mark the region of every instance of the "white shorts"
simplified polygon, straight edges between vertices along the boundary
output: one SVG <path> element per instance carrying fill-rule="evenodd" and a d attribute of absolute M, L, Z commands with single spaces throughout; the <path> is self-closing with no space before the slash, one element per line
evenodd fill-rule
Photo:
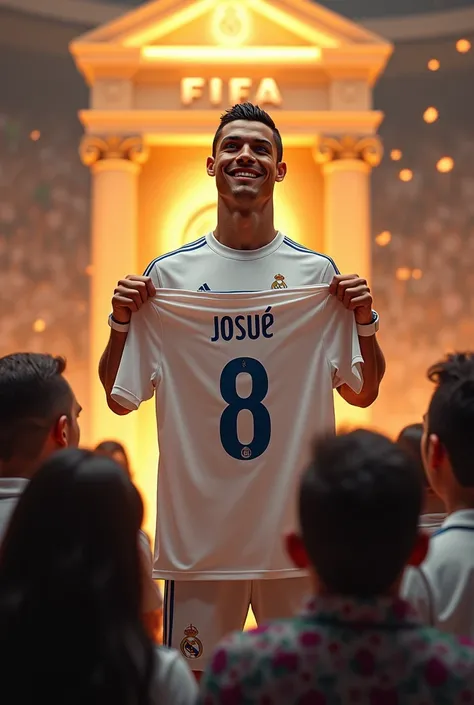
<path fill-rule="evenodd" d="M 180 650 L 193 670 L 198 671 L 204 670 L 213 651 L 220 640 L 230 632 L 243 629 L 250 605 L 258 624 L 274 619 L 291 617 L 299 613 L 305 600 L 312 594 L 309 576 L 292 578 L 249 581 L 165 581 L 164 600 L 163 641 L 165 645 Z"/>

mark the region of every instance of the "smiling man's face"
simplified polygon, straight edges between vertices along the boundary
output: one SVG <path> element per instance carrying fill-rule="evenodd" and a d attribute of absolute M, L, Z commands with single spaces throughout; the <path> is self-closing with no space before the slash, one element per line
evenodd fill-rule
<path fill-rule="evenodd" d="M 286 172 L 286 165 L 277 161 L 277 150 L 272 129 L 262 123 L 243 120 L 236 120 L 224 126 L 217 144 L 215 157 L 208 158 L 207 168 L 209 175 L 215 176 L 218 193 L 222 198 L 236 202 L 241 206 L 250 207 L 260 201 L 267 201 L 272 198 L 275 182 L 283 180 Z"/>

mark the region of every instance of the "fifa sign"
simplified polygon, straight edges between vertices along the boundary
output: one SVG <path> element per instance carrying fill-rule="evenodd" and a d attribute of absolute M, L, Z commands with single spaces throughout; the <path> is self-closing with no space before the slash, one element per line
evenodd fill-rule
<path fill-rule="evenodd" d="M 232 105 L 249 100 L 261 106 L 266 105 L 281 106 L 282 98 L 280 90 L 274 78 L 267 77 L 255 82 L 249 77 L 234 77 L 225 82 L 222 78 L 216 77 L 208 79 L 201 77 L 186 77 L 181 80 L 180 93 L 182 106 L 189 106 L 201 98 L 207 93 L 211 105 L 218 107 L 224 105 Z"/>

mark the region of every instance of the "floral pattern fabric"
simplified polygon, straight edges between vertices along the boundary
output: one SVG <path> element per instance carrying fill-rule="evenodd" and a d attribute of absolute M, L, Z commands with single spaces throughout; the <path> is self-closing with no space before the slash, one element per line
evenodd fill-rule
<path fill-rule="evenodd" d="M 409 604 L 401 599 L 383 599 L 360 601 L 342 598 L 317 598 L 309 603 L 301 615 L 292 619 L 277 621 L 249 632 L 232 634 L 221 643 L 201 681 L 201 705 L 474 705 L 474 645 L 421 625 Z"/>

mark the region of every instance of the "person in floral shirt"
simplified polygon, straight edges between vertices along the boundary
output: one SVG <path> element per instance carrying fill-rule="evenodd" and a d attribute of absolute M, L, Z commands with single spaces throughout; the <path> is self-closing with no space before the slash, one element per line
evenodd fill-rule
<path fill-rule="evenodd" d="M 418 471 L 404 451 L 385 437 L 371 432 L 359 430 L 345 435 L 322 439 L 315 446 L 311 463 L 302 480 L 299 501 L 301 536 L 292 535 L 287 538 L 287 549 L 298 567 L 308 567 L 313 578 L 314 594 L 298 617 L 273 622 L 249 632 L 232 634 L 219 645 L 201 682 L 200 703 L 207 705 L 474 705 L 474 645 L 422 625 L 410 605 L 397 596 L 406 563 L 419 564 L 427 553 L 428 539 L 417 528 L 423 492 Z"/>

